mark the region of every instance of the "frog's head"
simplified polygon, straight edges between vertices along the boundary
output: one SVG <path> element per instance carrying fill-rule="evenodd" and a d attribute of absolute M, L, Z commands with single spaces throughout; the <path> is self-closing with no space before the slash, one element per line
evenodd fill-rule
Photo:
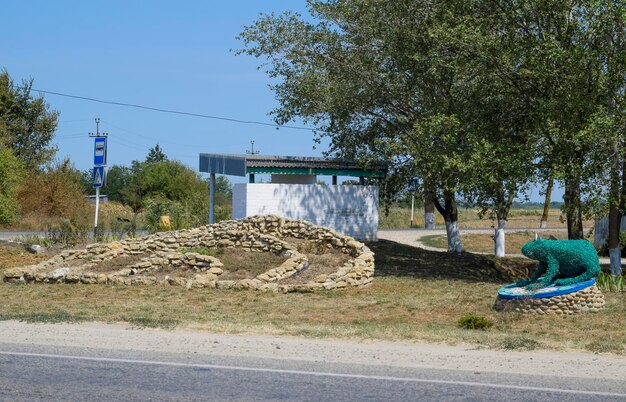
<path fill-rule="evenodd" d="M 523 246 L 521 250 L 522 254 L 529 258 L 537 260 L 542 253 L 544 247 L 543 246 L 544 241 L 540 238 L 537 238 L 536 240 L 528 242 Z"/>

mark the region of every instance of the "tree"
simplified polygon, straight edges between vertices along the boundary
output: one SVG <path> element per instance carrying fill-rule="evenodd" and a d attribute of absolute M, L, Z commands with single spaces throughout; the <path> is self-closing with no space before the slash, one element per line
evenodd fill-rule
<path fill-rule="evenodd" d="M 226 205 L 230 205 L 232 201 L 232 186 L 230 182 L 226 176 L 219 176 L 216 178 L 215 189 L 215 199 L 216 205 L 220 205 L 222 206 Z M 207 188 L 210 183 L 206 183 Z"/>
<path fill-rule="evenodd" d="M 18 192 L 24 173 L 22 163 L 13 154 L 10 148 L 3 146 L 0 142 L 0 224 L 7 225 L 14 223 L 20 218 L 20 209 L 18 199 Z"/>
<path fill-rule="evenodd" d="M 366 164 L 373 159 L 385 159 L 392 168 L 384 192 L 393 193 L 409 177 L 420 176 L 424 189 L 446 221 L 450 251 L 459 251 L 457 200 L 465 198 L 478 204 L 483 212 L 498 219 L 496 251 L 504 255 L 504 229 L 511 205 L 535 180 L 548 181 L 550 177 L 565 184 L 564 211 L 567 217 L 569 239 L 581 238 L 585 197 L 597 192 L 602 162 L 608 160 L 595 152 L 607 138 L 592 128 L 597 116 L 608 116 L 617 123 L 622 110 L 624 70 L 619 67 L 623 57 L 624 1 L 618 0 L 607 3 L 595 0 L 474 0 L 382 2 L 373 0 L 308 1 L 313 23 L 296 14 L 266 15 L 242 31 L 243 53 L 264 59 L 268 74 L 278 82 L 272 86 L 280 105 L 271 113 L 280 125 L 298 117 L 319 130 L 318 135 L 330 137 L 330 154 L 355 158 Z M 610 169 L 616 179 L 622 165 L 616 160 Z M 621 155 L 616 135 L 614 144 L 612 155 Z"/>
<path fill-rule="evenodd" d="M 621 261 L 620 226 L 623 214 L 626 207 L 626 55 L 624 51 L 626 44 L 626 2 L 615 1 L 611 2 L 597 2 L 591 12 L 591 30 L 596 34 L 592 36 L 593 51 L 600 60 L 602 81 L 601 96 L 605 103 L 604 112 L 597 115 L 592 126 L 597 132 L 596 136 L 607 139 L 609 146 L 605 150 L 609 156 L 608 163 L 600 172 L 606 172 L 605 177 L 609 177 L 607 200 L 608 207 L 609 231 L 608 242 L 611 274 L 615 276 L 622 274 Z M 607 158 L 600 157 L 596 160 L 607 163 Z"/>
<path fill-rule="evenodd" d="M 0 75 L 0 141 L 10 148 L 16 157 L 23 162 L 26 169 L 38 169 L 44 164 L 52 161 L 57 149 L 51 143 L 58 121 L 58 112 L 51 110 L 43 97 L 34 97 L 31 93 L 33 80 L 23 80 L 21 86 L 16 86 L 6 70 L 1 70 Z"/>
<path fill-rule="evenodd" d="M 446 14 L 446 2 L 313 1 L 308 2 L 310 12 L 319 22 L 310 24 L 296 14 L 266 15 L 244 30 L 240 36 L 246 48 L 240 52 L 267 59 L 268 75 L 280 81 L 273 87 L 280 106 L 271 113 L 280 125 L 298 117 L 319 129 L 318 134 L 330 137 L 330 155 L 360 160 L 365 166 L 374 159 L 382 159 L 389 163 L 391 176 L 385 186 L 385 193 L 391 194 L 415 175 L 417 168 L 423 180 L 438 186 L 432 192 L 437 209 L 444 217 L 448 230 L 450 251 L 462 251 L 457 222 L 458 218 L 456 199 L 464 165 L 458 163 L 464 150 L 463 140 L 457 136 L 442 144 L 430 130 L 441 134 L 445 128 L 458 127 L 456 115 L 461 104 L 457 96 L 461 94 L 462 77 L 453 65 L 449 65 L 429 32 L 437 27 L 441 16 Z"/>
<path fill-rule="evenodd" d="M 155 163 L 167 161 L 167 159 L 168 159 L 166 155 L 162 150 L 159 144 L 157 143 L 154 147 L 150 149 L 148 154 L 145 160 L 146 163 Z"/>

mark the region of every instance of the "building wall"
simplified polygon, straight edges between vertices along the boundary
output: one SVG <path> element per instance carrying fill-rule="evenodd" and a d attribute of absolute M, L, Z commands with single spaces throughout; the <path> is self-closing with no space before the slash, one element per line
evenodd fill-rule
<path fill-rule="evenodd" d="M 321 226 L 331 227 L 340 232 L 362 240 L 377 240 L 378 220 L 378 190 L 376 186 L 313 185 L 291 184 L 235 184 L 233 188 L 233 218 L 237 219 L 260 214 L 273 214 L 293 219 L 305 220 Z"/>
<path fill-rule="evenodd" d="M 317 175 L 300 175 L 292 174 L 288 175 L 276 174 L 271 174 L 271 183 L 276 184 L 317 184 Z"/>

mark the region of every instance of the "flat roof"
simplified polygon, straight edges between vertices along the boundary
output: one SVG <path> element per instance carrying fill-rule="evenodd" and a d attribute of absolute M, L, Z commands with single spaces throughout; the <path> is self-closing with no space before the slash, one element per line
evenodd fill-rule
<path fill-rule="evenodd" d="M 363 167 L 352 161 L 314 157 L 248 155 L 216 154 L 200 153 L 199 158 L 199 172 L 223 174 L 227 175 L 244 176 L 248 174 L 281 174 L 342 176 L 365 177 L 385 177 L 387 170 L 387 166 L 381 162 L 371 166 Z"/>

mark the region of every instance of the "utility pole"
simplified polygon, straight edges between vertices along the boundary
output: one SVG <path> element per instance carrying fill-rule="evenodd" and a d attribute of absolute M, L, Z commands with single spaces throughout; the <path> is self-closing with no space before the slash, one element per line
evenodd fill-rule
<path fill-rule="evenodd" d="M 254 145 L 255 141 L 253 140 L 251 140 L 251 150 L 246 150 L 246 154 L 252 155 L 256 155 L 260 153 L 261 152 L 257 150 L 256 152 L 254 149 Z"/>
<path fill-rule="evenodd" d="M 94 242 L 97 236 L 97 232 L 99 208 L 100 188 L 105 185 L 106 177 L 107 155 L 107 143 L 108 133 L 101 133 L 99 129 L 100 118 L 95 118 L 96 126 L 96 133 L 90 132 L 88 134 L 90 138 L 94 138 L 94 157 L 93 180 L 93 186 L 96 190 L 94 226 Z"/>

